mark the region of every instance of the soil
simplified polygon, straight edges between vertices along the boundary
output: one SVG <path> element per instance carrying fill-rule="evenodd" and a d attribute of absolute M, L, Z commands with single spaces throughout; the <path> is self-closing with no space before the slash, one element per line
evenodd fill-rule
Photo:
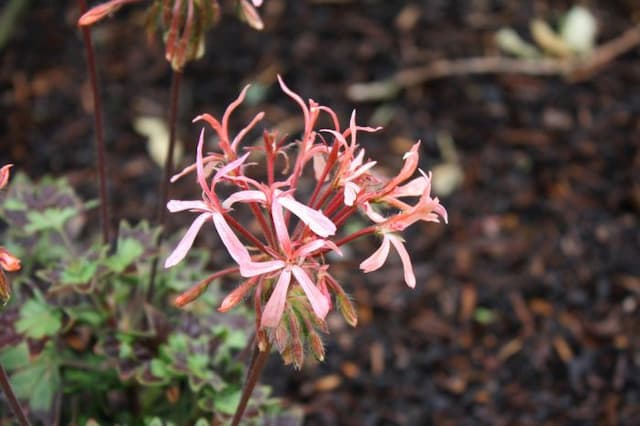
<path fill-rule="evenodd" d="M 419 279 L 414 291 L 404 286 L 399 258 L 367 276 L 356 271 L 357 263 L 377 247 L 375 239 L 354 243 L 351 257 L 334 268 L 358 304 L 359 324 L 353 330 L 339 318 L 331 316 L 326 361 L 295 371 L 273 355 L 263 377 L 279 395 L 305 408 L 307 425 L 637 425 L 640 409 L 640 47 L 625 53 L 587 80 L 576 85 L 554 76 L 543 77 L 508 74 L 444 78 L 411 87 L 389 100 L 359 104 L 347 99 L 346 90 L 352 83 L 383 79 L 399 70 L 443 58 L 462 58 L 496 54 L 493 33 L 507 25 L 529 38 L 528 23 L 534 15 L 556 23 L 572 3 L 568 1 L 392 1 L 266 0 L 262 12 L 266 30 L 256 33 L 229 15 L 208 35 L 206 57 L 186 67 L 180 105 L 179 136 L 190 158 L 199 130 L 190 119 L 205 111 L 218 116 L 247 82 L 258 83 L 251 102 L 239 110 L 236 123 L 246 122 L 260 109 L 267 113 L 266 123 L 296 132 L 298 110 L 273 84 L 277 72 L 296 92 L 333 107 L 345 122 L 355 106 L 359 123 L 384 124 L 384 131 L 362 140 L 371 155 L 390 171 L 399 169 L 402 154 L 414 140 L 422 140 L 422 169 L 429 170 L 455 160 L 463 174 L 459 186 L 441 198 L 449 213 L 449 225 L 427 224 L 405 234 Z M 0 165 L 10 161 L 34 178 L 48 173 L 65 177 L 87 197 L 96 197 L 90 94 L 74 2 L 31 2 L 13 26 L 8 43 L 0 48 Z M 165 116 L 171 74 L 158 39 L 150 45 L 143 30 L 144 6 L 133 4 L 93 29 L 102 83 L 114 217 L 135 221 L 154 216 L 161 170 L 148 156 L 145 138 L 134 130 L 133 121 L 139 116 Z M 640 5 L 636 0 L 588 1 L 599 23 L 599 41 L 610 40 L 640 21 Z M 196 189 L 187 182 L 172 186 L 172 197 L 193 197 Z M 187 217 L 171 217 L 173 227 L 186 225 Z"/>

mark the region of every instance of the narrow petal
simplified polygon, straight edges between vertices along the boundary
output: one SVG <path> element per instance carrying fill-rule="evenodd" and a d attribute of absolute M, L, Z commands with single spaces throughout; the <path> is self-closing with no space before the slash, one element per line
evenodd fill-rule
<path fill-rule="evenodd" d="M 265 203 L 267 199 L 265 194 L 261 191 L 255 190 L 245 190 L 234 193 L 225 200 L 222 205 L 225 209 L 229 209 L 234 203 L 239 202 L 256 202 Z"/>
<path fill-rule="evenodd" d="M 367 202 L 363 206 L 365 214 L 374 222 L 377 223 L 385 222 L 386 218 L 376 211 L 374 209 L 371 205 L 371 204 Z"/>
<path fill-rule="evenodd" d="M 304 258 L 310 255 L 314 252 L 320 249 L 324 248 L 328 248 L 337 252 L 341 256 L 343 255 L 341 250 L 336 244 L 329 240 L 317 239 L 305 244 L 296 250 L 295 257 Z"/>
<path fill-rule="evenodd" d="M 277 202 L 277 198 L 272 199 L 271 214 L 277 239 L 281 246 L 284 252 L 289 255 L 292 249 L 291 241 L 290 238 L 286 223 L 285 222 L 282 205 Z"/>
<path fill-rule="evenodd" d="M 230 255 L 239 265 L 241 265 L 250 261 L 250 256 L 248 251 L 231 229 L 221 213 L 214 213 L 212 215 L 215 227 L 222 241 Z"/>
<path fill-rule="evenodd" d="M 211 218 L 212 214 L 207 212 L 198 216 L 193 222 L 184 236 L 170 255 L 166 260 L 164 265 L 165 269 L 171 267 L 180 262 L 186 255 L 188 251 L 192 246 L 195 239 L 199 231 L 207 219 Z"/>
<path fill-rule="evenodd" d="M 368 273 L 374 271 L 378 269 L 383 265 L 387 258 L 389 253 L 390 246 L 388 237 L 385 235 L 382 241 L 381 245 L 370 257 L 366 259 L 360 264 L 360 268 L 363 272 Z"/>
<path fill-rule="evenodd" d="M 414 288 L 416 284 L 416 280 L 412 265 L 412 263 L 408 253 L 400 237 L 393 235 L 389 235 L 389 239 L 392 245 L 393 244 L 399 255 L 401 259 L 403 266 L 404 274 L 404 278 L 406 283 L 410 288 Z"/>
<path fill-rule="evenodd" d="M 263 310 L 261 321 L 261 327 L 276 327 L 279 323 L 283 313 L 288 289 L 291 279 L 291 271 L 285 268 L 280 275 L 273 291 Z"/>
<path fill-rule="evenodd" d="M 346 182 L 344 188 L 344 204 L 347 206 L 353 206 L 356 199 L 357 195 L 360 191 L 360 187 L 352 182 Z"/>
<path fill-rule="evenodd" d="M 330 308 L 327 298 L 312 281 L 304 270 L 299 266 L 293 266 L 291 269 L 296 279 L 305 293 L 317 317 L 324 320 Z"/>
<path fill-rule="evenodd" d="M 190 200 L 186 201 L 178 200 L 170 200 L 167 204 L 168 210 L 173 213 L 188 210 L 195 210 L 206 211 L 210 209 L 207 206 L 203 201 L 199 200 Z"/>
<path fill-rule="evenodd" d="M 284 268 L 285 262 L 281 260 L 271 260 L 273 261 L 256 262 L 250 261 L 240 264 L 240 274 L 244 277 L 252 277 L 265 274 L 271 272 Z"/>
<path fill-rule="evenodd" d="M 250 154 L 250 151 L 242 156 L 230 162 L 219 169 L 216 173 L 213 179 L 214 184 L 224 177 L 225 177 L 232 171 L 236 169 L 241 166 Z"/>
<path fill-rule="evenodd" d="M 336 230 L 335 224 L 320 211 L 311 208 L 301 203 L 289 196 L 277 197 L 278 202 L 294 214 L 312 230 L 316 234 L 323 237 L 327 237 L 335 234 Z"/>
<path fill-rule="evenodd" d="M 398 187 L 389 195 L 395 197 L 418 197 L 424 194 L 430 187 L 430 182 L 424 177 L 418 177 L 413 179 L 404 185 Z"/>

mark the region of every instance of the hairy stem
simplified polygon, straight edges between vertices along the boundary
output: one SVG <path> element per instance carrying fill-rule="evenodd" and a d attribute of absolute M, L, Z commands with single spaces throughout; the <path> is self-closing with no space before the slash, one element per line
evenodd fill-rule
<path fill-rule="evenodd" d="M 31 424 L 25 414 L 16 396 L 10 383 L 6 371 L 0 363 L 0 388 L 4 392 L 10 406 L 20 425 L 23 426 L 30 426 Z"/>
<path fill-rule="evenodd" d="M 107 190 L 106 157 L 105 153 L 104 130 L 102 116 L 102 102 L 100 93 L 95 58 L 89 26 L 82 26 L 81 29 L 85 51 L 92 92 L 96 148 L 99 179 L 100 207 L 100 211 L 103 243 L 108 244 L 110 240 L 109 200 Z M 78 5 L 81 15 L 88 11 L 86 0 L 78 0 Z"/>
<path fill-rule="evenodd" d="M 172 76 L 170 94 L 169 119 L 169 142 L 164 167 L 164 172 L 162 178 L 160 191 L 161 195 L 160 203 L 157 208 L 157 223 L 161 228 L 155 247 L 159 248 L 165 236 L 166 205 L 168 200 L 169 182 L 170 177 L 173 172 L 177 122 L 177 114 L 180 91 L 180 85 L 182 77 L 182 71 L 172 70 Z M 146 298 L 148 301 L 152 300 L 155 290 L 155 283 L 157 272 L 159 259 L 157 256 L 152 263 L 150 279 Z"/>
<path fill-rule="evenodd" d="M 257 349 L 250 365 L 247 377 L 243 390 L 240 402 L 234 415 L 231 426 L 235 426 L 239 425 L 251 395 L 255 387 L 263 369 L 270 352 L 270 345 L 268 345 L 263 352 Z"/>

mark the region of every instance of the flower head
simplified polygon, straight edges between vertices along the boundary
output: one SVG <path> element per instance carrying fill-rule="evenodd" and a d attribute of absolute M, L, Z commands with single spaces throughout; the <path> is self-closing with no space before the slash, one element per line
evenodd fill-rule
<path fill-rule="evenodd" d="M 395 177 L 384 179 L 374 172 L 376 161 L 367 159 L 365 150 L 357 143 L 358 132 L 379 130 L 357 125 L 353 113 L 347 127 L 343 130 L 334 111 L 311 100 L 307 103 L 279 79 L 281 89 L 299 105 L 304 119 L 304 129 L 299 140 L 285 147 L 283 140 L 268 132 L 264 132 L 264 147 L 243 147 L 243 139 L 263 116 L 262 112 L 233 137 L 229 127 L 229 116 L 242 103 L 247 87 L 229 107 L 220 121 L 207 113 L 196 118 L 209 124 L 218 137 L 218 150 L 203 156 L 204 132 L 200 137 L 194 164 L 184 169 L 176 178 L 195 170 L 202 199 L 187 201 L 169 201 L 168 208 L 173 212 L 188 210 L 200 213 L 164 264 L 168 267 L 182 261 L 205 222 L 211 220 L 217 233 L 237 266 L 229 268 L 225 274 L 238 274 L 243 280 L 221 303 L 219 310 L 225 312 L 238 304 L 253 291 L 259 348 L 266 348 L 272 341 L 286 360 L 300 365 L 304 338 L 318 359 L 324 358 L 324 350 L 316 331 L 327 331 L 325 317 L 335 305 L 351 326 L 357 323 L 356 311 L 347 295 L 330 271 L 328 252 L 342 253 L 339 247 L 358 237 L 374 233 L 383 237 L 380 247 L 359 265 L 365 273 L 374 272 L 385 263 L 393 246 L 403 265 L 405 283 L 413 289 L 416 279 L 410 257 L 400 233 L 415 222 L 446 220 L 446 211 L 437 199 L 430 196 L 430 175 L 413 176 L 418 168 L 420 142 L 416 143 L 404 157 L 403 167 Z M 350 235 L 344 224 L 352 216 L 362 211 L 373 223 L 369 226 Z M 176 303 L 181 306 L 197 297 L 209 283 L 202 282 L 180 296 Z M 246 174 L 253 161 L 265 161 L 266 179 L 259 180 Z M 251 231 L 236 220 L 242 211 L 252 214 L 259 231 Z M 328 114 L 334 126 L 328 129 L 317 129 L 316 124 L 320 113 Z M 305 194 L 299 182 L 307 182 L 306 173 L 315 175 L 315 186 L 310 194 Z M 276 173 L 276 157 L 284 155 L 288 166 L 280 180 Z"/>

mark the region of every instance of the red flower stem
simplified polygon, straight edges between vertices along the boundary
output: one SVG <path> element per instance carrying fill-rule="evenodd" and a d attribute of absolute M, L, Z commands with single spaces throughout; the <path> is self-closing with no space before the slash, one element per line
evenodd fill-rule
<path fill-rule="evenodd" d="M 370 226 L 355 232 L 352 234 L 339 240 L 335 243 L 337 246 L 341 246 L 363 236 L 376 232 L 377 228 L 374 224 Z M 326 251 L 330 251 L 327 248 Z"/>
<path fill-rule="evenodd" d="M 271 250 L 267 247 L 251 233 L 242 225 L 227 213 L 225 213 L 224 216 L 225 220 L 241 234 L 255 245 L 261 251 L 268 255 L 274 255 L 273 250 Z"/>
<path fill-rule="evenodd" d="M 337 158 L 338 148 L 339 150 L 339 144 L 334 142 L 334 144 L 330 153 L 326 164 L 323 172 L 317 182 L 309 202 L 309 206 L 316 209 L 319 208 L 326 199 L 326 198 L 331 191 L 331 185 L 327 186 L 327 191 L 324 195 L 323 200 L 315 206 L 316 199 L 324 182 L 330 171 L 333 167 Z"/>
<path fill-rule="evenodd" d="M 273 231 L 265 219 L 259 206 L 256 202 L 250 203 L 250 207 L 254 215 L 258 221 L 269 244 L 275 247 L 277 246 L 275 236 Z"/>
<path fill-rule="evenodd" d="M 164 171 L 161 184 L 161 198 L 157 213 L 157 222 L 161 228 L 156 244 L 156 248 L 159 248 L 164 238 L 165 231 L 164 231 L 166 215 L 166 205 L 168 200 L 169 182 L 174 163 L 174 156 L 176 136 L 177 118 L 177 113 L 180 90 L 182 71 L 172 70 L 172 76 L 170 94 L 169 119 L 169 128 L 170 132 L 168 148 L 164 166 Z M 155 281 L 157 273 L 159 259 L 157 256 L 152 263 L 150 279 L 147 294 L 146 300 L 149 301 L 153 299 L 155 288 Z"/>
<path fill-rule="evenodd" d="M 0 387 L 5 394 L 7 400 L 12 410 L 18 421 L 21 426 L 32 426 L 25 414 L 17 398 L 9 381 L 8 375 L 2 365 L 0 363 Z"/>
<path fill-rule="evenodd" d="M 250 398 L 260 376 L 270 352 L 270 344 L 268 344 L 264 351 L 258 351 L 257 355 L 252 359 L 252 363 L 250 365 L 247 380 L 244 386 L 240 402 L 237 408 L 232 421 L 231 426 L 238 426 L 241 420 Z"/>
<path fill-rule="evenodd" d="M 104 130 L 102 116 L 102 104 L 96 68 L 95 58 L 90 31 L 90 27 L 82 25 L 81 29 L 85 51 L 92 92 L 93 102 L 94 125 L 98 172 L 99 177 L 100 211 L 103 243 L 108 245 L 110 237 L 109 200 L 107 190 L 107 181 L 105 153 Z M 85 14 L 88 9 L 86 0 L 78 0 L 78 5 L 81 15 Z"/>
<path fill-rule="evenodd" d="M 335 213 L 338 208 L 342 205 L 344 200 L 344 196 L 342 191 L 334 192 L 334 196 L 328 204 L 325 210 L 324 211 L 325 216 L 329 217 Z"/>
<path fill-rule="evenodd" d="M 354 206 L 352 207 L 347 207 L 342 210 L 337 214 L 336 215 L 333 220 L 335 225 L 339 226 L 354 213 L 357 209 L 358 208 Z"/>

